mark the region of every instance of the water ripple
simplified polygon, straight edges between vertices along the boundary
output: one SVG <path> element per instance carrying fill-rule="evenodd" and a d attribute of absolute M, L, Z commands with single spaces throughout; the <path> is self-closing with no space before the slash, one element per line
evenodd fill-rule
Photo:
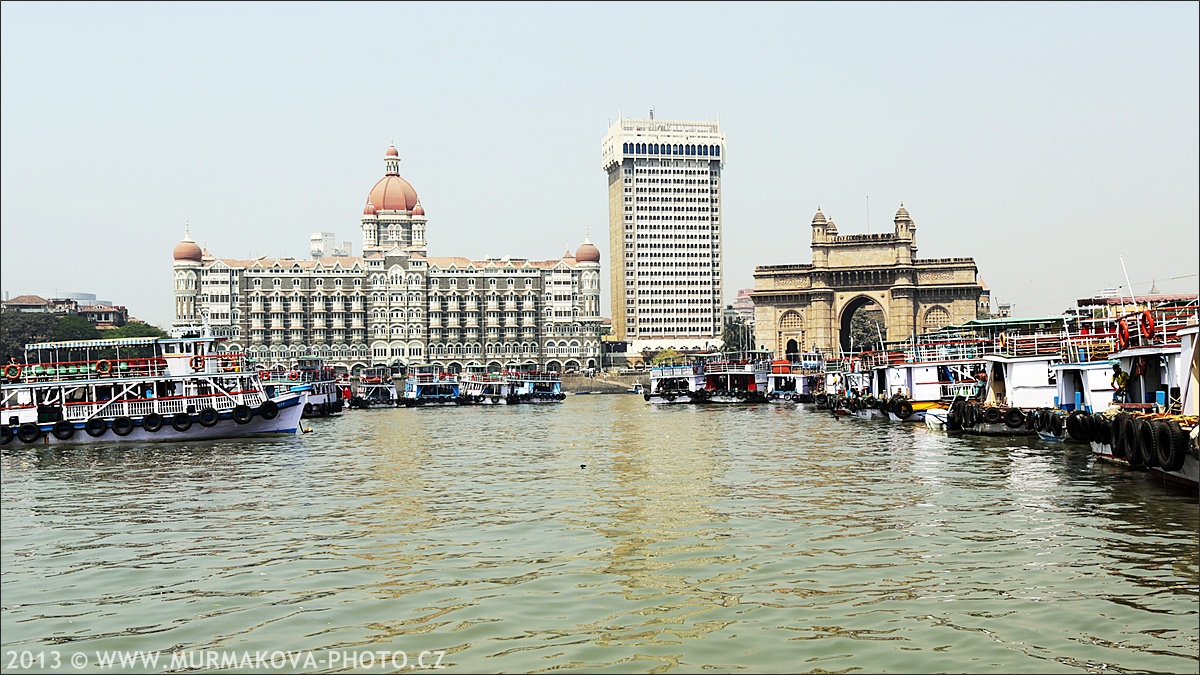
<path fill-rule="evenodd" d="M 917 426 L 842 418 L 783 406 L 655 407 L 633 396 L 589 396 L 555 406 L 361 411 L 311 423 L 315 432 L 292 439 L 200 443 L 188 448 L 102 446 L 58 451 L 6 451 L 3 457 L 2 600 L 4 649 L 36 649 L 64 645 L 91 650 L 445 650 L 442 664 L 466 672 L 622 671 L 873 672 L 1197 672 L 1200 607 L 1200 523 L 1195 497 L 1165 490 L 1142 474 L 1097 464 L 1083 448 L 1021 440 L 948 437 Z"/>

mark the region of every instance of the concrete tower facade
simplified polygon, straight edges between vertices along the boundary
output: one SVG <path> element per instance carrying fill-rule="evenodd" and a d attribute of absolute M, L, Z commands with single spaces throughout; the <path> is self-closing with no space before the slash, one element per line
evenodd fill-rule
<path fill-rule="evenodd" d="M 725 138 L 716 122 L 667 121 L 654 119 L 652 113 L 649 119 L 617 119 L 602 142 L 602 166 L 608 176 L 610 273 L 613 335 L 619 340 L 629 341 L 632 352 L 647 349 L 701 349 L 718 345 L 722 331 L 722 277 L 721 179 L 725 158 Z"/>

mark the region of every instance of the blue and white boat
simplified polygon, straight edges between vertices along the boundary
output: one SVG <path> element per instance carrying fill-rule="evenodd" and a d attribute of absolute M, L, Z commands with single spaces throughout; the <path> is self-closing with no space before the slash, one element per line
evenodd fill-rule
<path fill-rule="evenodd" d="M 405 382 L 405 388 L 401 401 L 406 407 L 443 405 L 457 405 L 460 401 L 460 385 L 455 374 L 443 372 L 435 364 L 417 364 L 410 367 Z"/>

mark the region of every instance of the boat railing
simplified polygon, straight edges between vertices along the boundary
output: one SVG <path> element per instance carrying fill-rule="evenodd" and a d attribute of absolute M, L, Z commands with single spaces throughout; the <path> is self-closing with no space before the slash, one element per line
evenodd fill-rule
<path fill-rule="evenodd" d="M 76 361 L 45 362 L 18 364 L 10 364 L 4 367 L 5 378 L 9 381 L 43 382 L 58 381 L 84 381 L 88 380 L 160 376 L 167 373 L 167 362 L 160 357 L 132 359 L 96 359 Z"/>
<path fill-rule="evenodd" d="M 695 364 L 688 365 L 658 365 L 652 367 L 652 375 L 660 378 L 671 377 L 688 377 L 706 372 L 708 367 Z"/>
<path fill-rule="evenodd" d="M 238 405 L 257 406 L 266 400 L 262 392 L 257 390 L 246 390 L 221 393 L 172 397 L 143 398 L 106 400 L 90 402 L 66 402 L 63 407 L 65 419 L 71 421 L 86 420 L 95 416 L 106 417 L 137 417 L 155 413 L 166 416 L 182 413 L 192 414 L 205 409 L 229 410 Z"/>
<path fill-rule="evenodd" d="M 437 383 L 452 384 L 458 381 L 453 373 L 430 373 L 420 372 L 418 373 L 410 373 L 407 378 L 408 381 L 420 384 L 439 384 Z"/>

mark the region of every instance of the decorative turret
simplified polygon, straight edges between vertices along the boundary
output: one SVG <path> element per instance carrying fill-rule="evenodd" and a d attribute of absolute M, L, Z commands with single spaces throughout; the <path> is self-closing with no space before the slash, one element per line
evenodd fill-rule
<path fill-rule="evenodd" d="M 909 263 L 916 257 L 917 248 L 916 237 L 916 230 L 915 225 L 904 206 L 902 201 L 894 219 L 895 231 L 896 239 L 900 242 L 908 242 L 907 253 L 901 253 L 901 258 L 900 262 Z"/>
<path fill-rule="evenodd" d="M 199 273 L 205 253 L 190 237 L 190 226 L 185 223 L 185 235 L 182 241 L 173 249 L 174 269 L 175 326 L 192 326 L 200 321 L 200 309 L 198 305 Z"/>

